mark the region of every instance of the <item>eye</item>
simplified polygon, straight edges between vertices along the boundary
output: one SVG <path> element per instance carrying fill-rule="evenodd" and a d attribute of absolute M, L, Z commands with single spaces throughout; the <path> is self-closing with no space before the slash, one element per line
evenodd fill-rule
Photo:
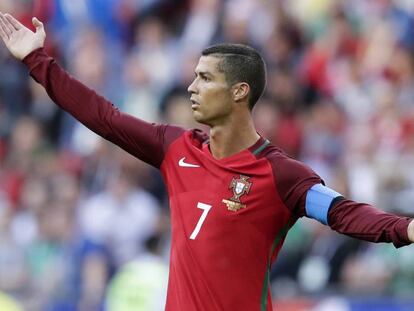
<path fill-rule="evenodd" d="M 212 80 L 208 77 L 203 75 L 201 78 L 203 79 L 201 80 L 208 82 Z"/>

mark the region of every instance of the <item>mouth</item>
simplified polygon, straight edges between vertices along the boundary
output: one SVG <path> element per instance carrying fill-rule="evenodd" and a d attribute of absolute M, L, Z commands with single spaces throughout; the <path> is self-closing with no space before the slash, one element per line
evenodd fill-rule
<path fill-rule="evenodd" d="M 190 99 L 192 109 L 194 110 L 198 108 L 200 105 L 198 102 L 193 99 Z"/>

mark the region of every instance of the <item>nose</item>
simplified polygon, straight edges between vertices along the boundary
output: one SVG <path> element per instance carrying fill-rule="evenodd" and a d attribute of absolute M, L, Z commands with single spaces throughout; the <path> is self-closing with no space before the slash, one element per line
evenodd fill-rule
<path fill-rule="evenodd" d="M 192 83 L 188 86 L 187 91 L 191 94 L 197 93 L 196 83 L 196 79 L 194 79 Z"/>

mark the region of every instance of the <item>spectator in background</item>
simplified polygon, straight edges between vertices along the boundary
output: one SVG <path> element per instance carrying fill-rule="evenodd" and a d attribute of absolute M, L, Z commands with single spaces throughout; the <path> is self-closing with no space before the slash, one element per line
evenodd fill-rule
<path fill-rule="evenodd" d="M 4 310 L 13 311 L 21 311 L 23 310 L 17 301 L 16 301 L 10 296 L 4 293 L 0 292 L 0 309 Z"/>
<path fill-rule="evenodd" d="M 192 0 L 190 3 L 190 8 L 188 12 L 187 17 L 182 33 L 179 44 L 180 44 L 183 51 L 183 60 L 187 59 L 187 55 L 197 54 L 203 47 L 211 43 L 218 30 L 220 19 L 222 5 L 219 0 Z"/>
<path fill-rule="evenodd" d="M 144 241 L 156 231 L 159 219 L 159 208 L 158 203 L 155 198 L 144 190 L 135 187 L 138 176 L 133 172 L 120 169 L 119 173 L 115 173 L 109 180 L 105 190 L 92 196 L 84 202 L 80 212 L 80 219 L 83 232 L 93 241 L 105 245 L 110 251 L 116 267 L 118 267 L 133 259 L 144 250 Z"/>
<path fill-rule="evenodd" d="M 79 203 L 79 195 L 75 177 L 68 175 L 62 175 L 48 179 L 49 185 L 48 200 L 36 215 L 36 219 L 38 226 L 38 235 L 27 248 L 28 254 L 27 260 L 30 278 L 30 293 L 25 301 L 27 310 L 45 310 L 56 311 L 65 310 L 72 311 L 102 310 L 105 287 L 111 272 L 111 259 L 104 245 L 88 239 L 79 228 L 76 221 L 77 207 Z"/>
<path fill-rule="evenodd" d="M 148 238 L 145 244 L 145 250 L 133 260 L 122 266 L 112 280 L 108 287 L 106 304 L 108 311 L 130 311 L 143 310 L 160 311 L 164 310 L 168 278 L 168 263 L 163 259 L 160 244 L 162 242 L 160 234 L 155 234 Z"/>
<path fill-rule="evenodd" d="M 24 298 L 28 288 L 27 285 L 28 279 L 28 270 L 26 265 L 25 250 L 16 240 L 11 229 L 14 213 L 12 206 L 5 196 L 1 196 L 0 199 L 0 277 L 0 291 L 10 293 L 16 297 Z"/>
<path fill-rule="evenodd" d="M 121 106 L 124 111 L 136 116 L 140 115 L 145 120 L 149 122 L 156 122 L 159 118 L 160 95 L 152 82 L 148 72 L 139 56 L 138 53 L 130 53 L 125 62 L 124 71 L 125 89 Z"/>

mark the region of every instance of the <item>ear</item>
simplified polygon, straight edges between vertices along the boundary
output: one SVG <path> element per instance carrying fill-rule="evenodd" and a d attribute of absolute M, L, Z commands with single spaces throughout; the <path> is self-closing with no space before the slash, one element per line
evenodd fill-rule
<path fill-rule="evenodd" d="M 245 82 L 241 82 L 234 85 L 233 84 L 232 90 L 233 98 L 235 102 L 243 101 L 247 101 L 248 99 L 249 94 L 250 90 L 250 86 L 246 83 Z"/>

